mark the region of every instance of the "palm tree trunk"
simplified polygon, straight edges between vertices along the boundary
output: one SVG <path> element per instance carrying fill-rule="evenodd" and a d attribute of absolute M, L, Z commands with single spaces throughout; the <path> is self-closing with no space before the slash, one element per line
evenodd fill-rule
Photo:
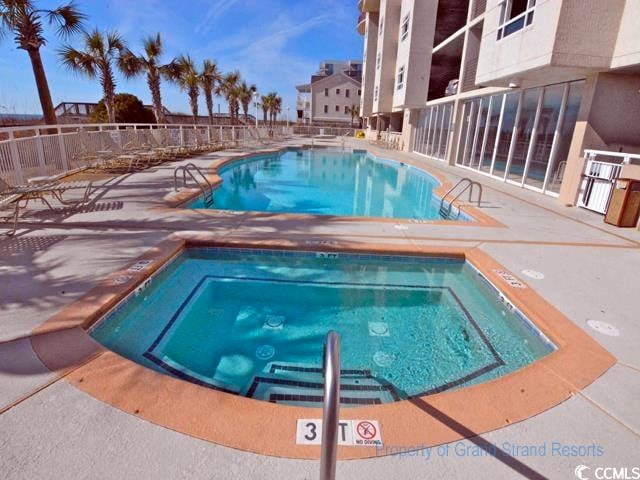
<path fill-rule="evenodd" d="M 198 123 L 198 95 L 197 86 L 194 90 L 194 88 L 190 89 L 189 94 L 191 110 L 192 110 L 193 123 L 194 125 Z"/>
<path fill-rule="evenodd" d="M 213 117 L 213 100 L 211 91 L 205 91 L 205 99 L 208 112 L 210 126 L 214 124 Z"/>
<path fill-rule="evenodd" d="M 109 123 L 116 123 L 115 106 L 115 83 L 112 72 L 110 66 L 106 65 L 102 70 L 102 84 L 104 96 L 105 107 L 106 107 Z"/>
<path fill-rule="evenodd" d="M 156 119 L 156 123 L 161 124 L 166 122 L 162 108 L 161 95 L 160 79 L 158 75 L 149 73 L 147 76 L 147 82 L 151 93 L 154 115 Z"/>
<path fill-rule="evenodd" d="M 41 58 L 38 48 L 32 50 L 28 50 L 36 83 L 44 119 L 46 125 L 53 125 L 57 124 L 57 120 L 51 97 L 50 91 Z"/>

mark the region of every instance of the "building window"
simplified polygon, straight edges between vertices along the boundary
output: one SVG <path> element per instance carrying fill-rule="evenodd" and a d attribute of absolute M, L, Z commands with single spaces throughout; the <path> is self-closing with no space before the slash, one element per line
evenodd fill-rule
<path fill-rule="evenodd" d="M 324 90 L 324 96 L 327 97 L 329 96 L 329 90 L 330 89 L 326 88 Z"/>
<path fill-rule="evenodd" d="M 358 89 L 358 96 L 361 96 L 361 89 Z"/>
<path fill-rule="evenodd" d="M 329 109 L 328 105 L 324 105 L 324 113 L 327 114 L 328 112 L 328 107 Z"/>
<path fill-rule="evenodd" d="M 378 86 L 375 86 L 374 91 L 374 101 L 376 101 L 378 100 L 378 96 L 379 90 Z"/>
<path fill-rule="evenodd" d="M 335 111 L 338 112 L 340 111 L 340 106 L 338 105 L 335 106 Z"/>
<path fill-rule="evenodd" d="M 345 89 L 345 97 L 348 98 L 350 97 L 350 89 Z"/>
<path fill-rule="evenodd" d="M 349 106 L 344 106 L 344 114 L 347 115 L 349 114 Z"/>
<path fill-rule="evenodd" d="M 503 0 L 500 6 L 500 21 L 497 34 L 497 39 L 499 40 L 532 24 L 536 0 Z"/>
<path fill-rule="evenodd" d="M 379 25 L 379 29 L 378 33 L 380 37 L 383 33 L 384 25 L 384 17 L 381 17 L 380 20 Z"/>
<path fill-rule="evenodd" d="M 403 89 L 404 85 L 404 81 L 405 67 L 401 66 L 398 71 L 397 75 L 396 84 L 396 90 L 400 90 Z"/>
<path fill-rule="evenodd" d="M 400 30 L 400 35 L 401 41 L 404 41 L 408 36 L 409 30 L 410 16 L 410 12 L 403 18 Z"/>
<path fill-rule="evenodd" d="M 378 52 L 376 58 L 376 69 L 379 69 L 381 64 L 381 52 Z"/>
<path fill-rule="evenodd" d="M 341 91 L 340 88 L 337 88 L 336 91 L 336 95 L 340 95 Z"/>

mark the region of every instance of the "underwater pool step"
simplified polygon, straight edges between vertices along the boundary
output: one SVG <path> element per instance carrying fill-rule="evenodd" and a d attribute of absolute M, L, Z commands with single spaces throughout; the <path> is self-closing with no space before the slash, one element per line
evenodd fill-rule
<path fill-rule="evenodd" d="M 321 403 L 324 385 L 321 371 L 292 372 L 285 370 L 288 374 L 298 374 L 294 377 L 284 376 L 279 374 L 265 373 L 255 376 L 245 392 L 247 397 L 280 403 L 303 404 L 310 406 L 319 398 Z M 356 377 L 341 377 L 341 403 L 346 406 L 351 405 L 364 405 L 390 402 L 401 399 L 392 384 L 383 383 L 371 376 L 358 376 Z"/>

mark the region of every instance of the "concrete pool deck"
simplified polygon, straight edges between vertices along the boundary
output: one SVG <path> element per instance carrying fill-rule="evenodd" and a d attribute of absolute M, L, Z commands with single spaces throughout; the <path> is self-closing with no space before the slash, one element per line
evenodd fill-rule
<path fill-rule="evenodd" d="M 444 245 L 480 249 L 516 274 L 619 360 L 600 378 L 562 404 L 525 421 L 450 446 L 449 454 L 433 451 L 340 462 L 337 474 L 349 478 L 423 478 L 427 475 L 489 476 L 512 479 L 515 471 L 529 477 L 572 477 L 576 465 L 627 467 L 637 466 L 640 447 L 640 415 L 635 405 L 640 392 L 640 360 L 636 346 L 640 337 L 637 313 L 640 273 L 640 231 L 606 226 L 600 216 L 576 208 L 566 209 L 552 199 L 411 154 L 382 151 L 363 142 L 352 141 L 352 145 L 386 157 L 420 163 L 454 181 L 465 174 L 481 182 L 485 189 L 482 210 L 506 227 L 468 226 L 462 229 L 445 225 L 402 222 L 351 221 L 330 216 L 323 219 L 290 218 L 280 215 L 251 215 L 243 213 L 206 214 L 165 209 L 165 201 L 172 188 L 173 163 L 111 180 L 94 207 L 78 213 L 58 214 L 38 210 L 23 218 L 16 238 L 0 240 L 0 303 L 0 465 L 8 478 L 58 477 L 73 478 L 116 478 L 121 476 L 191 478 L 316 478 L 318 462 L 267 457 L 223 447 L 169 430 L 107 405 L 75 388 L 69 377 L 58 378 L 39 361 L 28 338 L 34 328 L 89 291 L 110 273 L 125 266 L 174 231 L 208 231 L 227 241 L 292 239 L 312 247 L 342 242 L 420 247 Z M 505 450 L 504 444 L 548 445 L 546 455 L 530 456 Z M 608 336 L 590 329 L 587 320 L 605 321 L 619 329 L 619 336 Z M 582 456 L 553 455 L 553 441 L 562 446 L 583 446 Z M 82 366 L 75 361 L 91 353 L 79 347 L 69 353 L 69 375 Z M 197 159 L 196 164 L 208 167 L 229 154 L 224 152 Z M 481 447 L 489 450 L 492 443 L 502 449 L 497 455 L 471 455 Z M 526 269 L 543 272 L 545 278 L 535 281 L 520 273 Z M 601 457 L 585 447 L 593 445 L 603 448 Z M 394 453 L 391 444 L 379 454 Z M 287 432 L 294 446 L 294 432 Z"/>

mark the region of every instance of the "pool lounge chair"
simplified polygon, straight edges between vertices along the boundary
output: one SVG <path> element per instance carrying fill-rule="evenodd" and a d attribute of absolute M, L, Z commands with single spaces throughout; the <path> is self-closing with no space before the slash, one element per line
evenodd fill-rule
<path fill-rule="evenodd" d="M 93 182 L 74 181 L 70 182 L 60 182 L 60 177 L 44 177 L 40 182 L 33 185 L 13 186 L 7 183 L 4 179 L 0 178 L 0 209 L 9 209 L 11 212 L 10 216 L 4 218 L 12 219 L 12 226 L 8 231 L 3 233 L 10 236 L 16 232 L 20 209 L 26 208 L 31 200 L 39 200 L 51 210 L 55 212 L 56 208 L 48 201 L 47 196 L 49 195 L 66 208 L 75 208 L 86 205 L 89 202 L 92 189 Z M 78 200 L 70 201 L 63 198 L 65 191 L 76 189 L 84 189 L 82 197 Z"/>

